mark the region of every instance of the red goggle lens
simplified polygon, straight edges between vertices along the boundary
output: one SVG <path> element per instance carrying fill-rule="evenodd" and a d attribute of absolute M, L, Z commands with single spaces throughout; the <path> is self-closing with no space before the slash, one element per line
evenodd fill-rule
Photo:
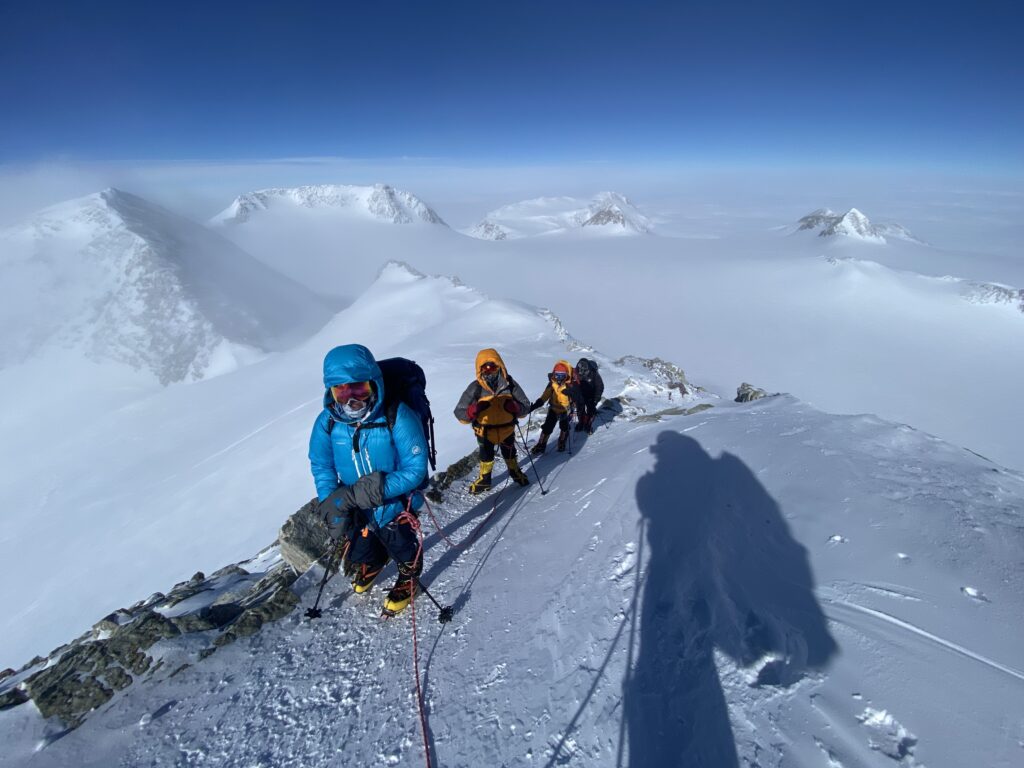
<path fill-rule="evenodd" d="M 332 394 L 335 400 L 340 403 L 346 403 L 350 400 L 368 400 L 372 394 L 372 388 L 369 381 L 363 381 L 338 385 L 331 387 Z"/>

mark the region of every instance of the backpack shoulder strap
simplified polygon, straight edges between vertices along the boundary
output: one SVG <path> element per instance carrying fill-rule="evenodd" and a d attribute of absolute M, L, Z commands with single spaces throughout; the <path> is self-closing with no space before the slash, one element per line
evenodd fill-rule
<path fill-rule="evenodd" d="M 395 400 L 394 402 L 388 403 L 385 412 L 385 417 L 388 429 L 392 431 L 397 420 L 397 415 L 400 402 Z"/>

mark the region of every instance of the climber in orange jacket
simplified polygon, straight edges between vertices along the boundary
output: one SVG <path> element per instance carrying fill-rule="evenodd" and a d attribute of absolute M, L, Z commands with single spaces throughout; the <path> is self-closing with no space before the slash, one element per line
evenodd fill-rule
<path fill-rule="evenodd" d="M 501 357 L 495 349 L 484 349 L 477 353 L 475 367 L 476 377 L 467 387 L 454 410 L 454 414 L 460 422 L 472 425 L 478 440 L 480 457 L 479 477 L 470 485 L 470 493 L 479 494 L 492 488 L 492 473 L 495 457 L 495 447 L 499 449 L 513 480 L 521 486 L 529 485 L 528 478 L 518 465 L 515 443 L 516 420 L 530 410 L 530 401 L 522 389 L 509 374 Z"/>
<path fill-rule="evenodd" d="M 548 439 L 557 422 L 560 430 L 557 446 L 559 452 L 565 451 L 569 433 L 571 411 L 577 406 L 580 395 L 578 385 L 573 382 L 573 369 L 569 361 L 559 360 L 548 375 L 548 384 L 541 396 L 529 406 L 531 412 L 548 403 L 547 416 L 541 428 L 541 434 L 531 452 L 538 456 L 545 452 Z"/>

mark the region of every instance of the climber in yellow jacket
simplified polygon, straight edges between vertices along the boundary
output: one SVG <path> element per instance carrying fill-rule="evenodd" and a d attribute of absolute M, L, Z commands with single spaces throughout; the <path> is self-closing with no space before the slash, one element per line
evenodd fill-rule
<path fill-rule="evenodd" d="M 547 416 L 541 428 L 541 435 L 531 452 L 538 456 L 545 452 L 548 439 L 557 422 L 560 431 L 557 446 L 559 452 L 565 451 L 570 428 L 570 414 L 579 399 L 578 385 L 573 383 L 573 369 L 569 361 L 559 360 L 548 375 L 548 384 L 541 396 L 529 406 L 531 412 L 548 403 Z"/>
<path fill-rule="evenodd" d="M 467 387 L 454 410 L 454 414 L 460 422 L 472 425 L 478 440 L 480 457 L 479 477 L 470 485 L 470 493 L 477 494 L 490 489 L 496 446 L 500 451 L 512 479 L 521 486 L 528 485 L 529 480 L 518 464 L 515 445 L 516 420 L 530 410 L 530 401 L 522 389 L 509 374 L 501 357 L 495 349 L 484 349 L 477 354 L 475 366 L 476 377 Z"/>

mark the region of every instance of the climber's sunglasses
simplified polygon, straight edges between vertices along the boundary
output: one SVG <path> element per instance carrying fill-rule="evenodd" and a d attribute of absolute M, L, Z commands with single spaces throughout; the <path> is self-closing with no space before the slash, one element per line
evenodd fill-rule
<path fill-rule="evenodd" d="M 332 386 L 331 389 L 332 395 L 336 402 L 343 405 L 355 400 L 362 402 L 368 400 L 372 395 L 373 390 L 369 381 L 362 381 Z"/>
<path fill-rule="evenodd" d="M 566 381 L 569 375 L 563 372 L 562 372 L 558 372 L 553 374 L 552 378 L 558 383 L 562 383 Z"/>
<path fill-rule="evenodd" d="M 497 364 L 493 362 L 485 362 L 480 368 L 481 373 L 485 375 L 496 373 L 499 369 Z"/>

